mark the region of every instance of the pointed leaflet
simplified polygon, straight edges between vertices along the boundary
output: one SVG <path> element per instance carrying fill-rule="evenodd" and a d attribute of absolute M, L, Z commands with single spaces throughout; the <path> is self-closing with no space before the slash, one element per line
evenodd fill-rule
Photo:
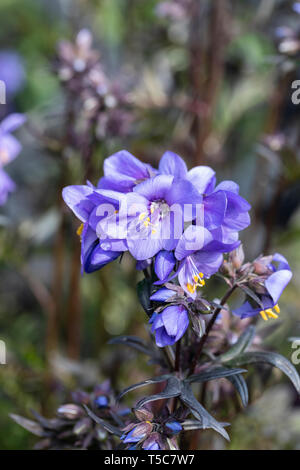
<path fill-rule="evenodd" d="M 166 374 L 166 375 L 159 376 L 151 379 L 148 379 L 144 381 L 137 383 L 126 388 L 118 395 L 117 400 L 118 401 L 126 394 L 129 392 L 141 387 L 165 381 L 172 377 L 170 374 Z"/>
<path fill-rule="evenodd" d="M 225 439 L 229 440 L 229 436 L 224 427 L 227 423 L 220 423 L 208 413 L 204 407 L 199 403 L 195 397 L 189 384 L 185 382 L 180 398 L 183 403 L 189 408 L 194 416 L 202 423 L 203 429 L 211 428 L 220 433 Z"/>
<path fill-rule="evenodd" d="M 244 369 L 232 369 L 221 367 L 215 367 L 202 373 L 196 374 L 191 376 L 184 380 L 188 383 L 199 382 L 204 382 L 215 379 L 227 377 L 232 375 L 239 374 L 248 371 Z"/>
<path fill-rule="evenodd" d="M 226 378 L 232 383 L 239 394 L 243 405 L 245 408 L 247 407 L 249 398 L 248 389 L 246 382 L 243 376 L 239 374 L 235 375 L 229 376 Z"/>
<path fill-rule="evenodd" d="M 107 343 L 110 344 L 122 344 L 135 349 L 149 356 L 156 356 L 155 352 L 151 350 L 149 346 L 146 342 L 135 336 L 131 336 L 126 335 L 122 336 L 119 336 L 115 338 L 113 338 Z"/>
<path fill-rule="evenodd" d="M 138 402 L 135 407 L 137 409 L 141 408 L 146 404 L 156 400 L 173 398 L 176 397 L 180 396 L 181 392 L 181 382 L 177 377 L 171 376 L 167 381 L 166 387 L 164 389 L 161 393 L 156 394 L 145 397 Z"/>
<path fill-rule="evenodd" d="M 286 358 L 281 355 L 277 353 L 256 351 L 257 352 L 247 352 L 242 354 L 234 359 L 227 363 L 233 366 L 238 366 L 246 364 L 261 363 L 267 363 L 275 367 L 279 368 L 282 372 L 286 374 L 291 381 L 295 387 L 298 393 L 300 393 L 300 380 L 299 375 L 295 368 Z"/>
<path fill-rule="evenodd" d="M 250 289 L 247 286 L 243 285 L 239 285 L 239 288 L 245 292 L 245 294 L 246 294 L 250 297 L 263 309 L 264 309 L 263 303 L 262 302 L 258 296 Z"/>
<path fill-rule="evenodd" d="M 42 427 L 37 423 L 34 421 L 25 418 L 15 414 L 10 414 L 9 416 L 19 425 L 28 431 L 35 435 L 39 437 L 44 437 L 50 434 L 44 431 Z"/>
<path fill-rule="evenodd" d="M 87 405 L 83 404 L 84 407 L 86 411 L 90 418 L 94 420 L 97 423 L 103 428 L 107 431 L 111 433 L 120 437 L 121 437 L 123 433 L 121 430 L 107 422 L 97 416 L 93 411 L 89 409 Z"/>
<path fill-rule="evenodd" d="M 247 349 L 248 346 L 250 346 L 253 340 L 255 333 L 255 327 L 251 325 L 243 332 L 235 344 L 225 353 L 220 356 L 221 363 L 222 362 L 224 362 L 232 360 L 232 359 L 240 354 Z"/>

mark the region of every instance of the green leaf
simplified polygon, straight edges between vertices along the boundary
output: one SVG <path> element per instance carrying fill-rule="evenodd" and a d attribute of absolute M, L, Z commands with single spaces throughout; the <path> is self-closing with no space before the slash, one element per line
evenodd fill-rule
<path fill-rule="evenodd" d="M 264 306 L 260 298 L 250 289 L 245 285 L 239 285 L 239 288 L 244 291 L 246 295 L 247 295 L 251 298 L 263 309 L 264 309 Z"/>
<path fill-rule="evenodd" d="M 228 434 L 224 428 L 229 423 L 221 423 L 217 421 L 214 417 L 210 415 L 204 407 L 197 401 L 189 384 L 185 383 L 182 390 L 180 398 L 183 403 L 188 407 L 197 420 L 199 420 L 202 425 L 202 428 L 205 429 L 209 428 L 213 429 L 222 435 L 226 440 L 230 440 Z"/>
<path fill-rule="evenodd" d="M 255 333 L 255 327 L 251 325 L 243 332 L 236 343 L 225 353 L 220 356 L 221 363 L 222 362 L 226 362 L 231 360 L 245 351 L 251 344 L 253 340 Z"/>
<path fill-rule="evenodd" d="M 146 342 L 139 338 L 135 336 L 123 335 L 125 336 L 119 336 L 111 339 L 108 343 L 109 344 L 122 344 L 137 350 L 149 356 L 154 356 L 155 352 L 151 350 L 149 346 Z"/>
<path fill-rule="evenodd" d="M 181 382 L 177 377 L 171 376 L 168 380 L 166 386 L 162 392 L 157 394 L 151 395 L 142 399 L 137 403 L 135 408 L 137 409 L 141 408 L 146 404 L 156 400 L 173 398 L 176 397 L 180 396 L 181 392 Z"/>
<path fill-rule="evenodd" d="M 164 375 L 149 379 L 143 381 L 132 385 L 126 388 L 118 395 L 117 400 L 118 401 L 126 394 L 132 391 L 141 387 L 165 381 L 172 377 L 170 374 L 165 374 L 167 375 Z"/>
<path fill-rule="evenodd" d="M 123 433 L 122 432 L 120 429 L 115 426 L 114 426 L 100 418 L 91 410 L 90 409 L 87 405 L 83 404 L 84 407 L 86 411 L 90 418 L 100 425 L 103 428 L 107 431 L 111 433 L 120 437 L 121 437 Z"/>
<path fill-rule="evenodd" d="M 239 374 L 235 375 L 229 376 L 226 378 L 233 384 L 240 396 L 242 403 L 244 407 L 247 407 L 249 398 L 248 389 L 246 382 L 243 376 Z"/>
<path fill-rule="evenodd" d="M 36 436 L 43 437 L 48 435 L 39 424 L 34 421 L 30 420 L 18 415 L 14 414 L 9 414 L 10 418 L 12 419 L 19 425 Z"/>
<path fill-rule="evenodd" d="M 137 294 L 140 302 L 144 310 L 149 317 L 151 317 L 153 312 L 153 308 L 152 303 L 150 299 L 152 288 L 152 281 L 148 279 L 145 278 L 137 284 Z"/>
<path fill-rule="evenodd" d="M 245 369 L 238 369 L 240 368 L 231 369 L 223 367 L 215 367 L 202 373 L 193 375 L 184 380 L 188 383 L 199 382 L 205 382 L 211 380 L 227 377 L 232 375 L 239 374 L 243 373 L 248 371 Z"/>
<path fill-rule="evenodd" d="M 283 356 L 277 353 L 269 352 L 264 352 L 258 351 L 256 352 L 247 352 L 242 354 L 234 359 L 227 363 L 233 366 L 238 366 L 247 364 L 262 363 L 267 363 L 281 370 L 291 381 L 295 387 L 298 393 L 300 393 L 300 380 L 299 375 L 297 371 L 290 361 Z"/>

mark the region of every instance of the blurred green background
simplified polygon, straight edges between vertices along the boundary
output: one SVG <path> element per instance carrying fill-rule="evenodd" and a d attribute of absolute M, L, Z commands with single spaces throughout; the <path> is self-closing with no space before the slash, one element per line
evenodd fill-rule
<path fill-rule="evenodd" d="M 19 187 L 0 211 L 0 337 L 7 345 L 7 365 L 0 365 L 0 449 L 29 449 L 36 440 L 8 418 L 11 411 L 29 417 L 31 407 L 50 417 L 75 386 L 90 387 L 108 376 L 118 389 L 147 377 L 153 371 L 144 358 L 107 342 L 112 336 L 129 333 L 146 337 L 145 315 L 137 303 L 135 284 L 141 277 L 128 255 L 100 271 L 71 281 L 75 243 L 73 233 L 77 228 L 73 216 L 61 202 L 62 173 L 66 184 L 82 184 L 80 154 L 75 151 L 61 158 L 45 148 L 33 129 L 55 138 L 60 135 L 60 116 L 62 108 L 63 92 L 53 66 L 58 41 L 64 38 L 73 40 L 80 28 L 89 28 L 94 36 L 94 46 L 100 53 L 104 70 L 110 79 L 119 83 L 130 94 L 135 121 L 128 135 L 100 140 L 93 155 L 94 173 L 91 180 L 95 184 L 101 175 L 103 158 L 124 147 L 141 159 L 155 165 L 165 150 L 174 150 L 187 160 L 188 165 L 205 164 L 215 168 L 219 179 L 234 179 L 240 184 L 241 192 L 252 204 L 252 224 L 241 236 L 248 260 L 262 253 L 281 252 L 290 262 L 294 276 L 281 301 L 280 325 L 268 339 L 268 346 L 290 358 L 292 353 L 289 336 L 300 336 L 299 290 L 300 270 L 300 132 L 299 127 L 300 107 L 291 103 L 291 83 L 300 77 L 299 51 L 291 52 L 282 47 L 285 27 L 299 37 L 300 15 L 292 9 L 295 2 L 274 0 L 224 1 L 198 1 L 199 15 L 191 15 L 192 2 L 172 2 L 182 6 L 181 15 L 159 15 L 159 1 L 153 0 L 2 0 L 0 4 L 0 51 L 13 51 L 18 54 L 25 70 L 25 80 L 20 90 L 0 107 L 1 117 L 13 111 L 27 113 L 30 125 L 17 132 L 23 146 L 22 155 L 7 169 Z M 245 411 L 236 413 L 231 428 L 231 449 L 300 449 L 300 401 L 280 374 L 273 373 L 265 377 L 264 382 L 252 380 L 251 406 Z M 218 448 L 226 445 L 212 434 L 205 431 L 201 447 Z M 212 296 L 222 295 L 223 286 L 208 284 Z M 53 334 L 50 318 L 54 311 L 57 319 Z"/>

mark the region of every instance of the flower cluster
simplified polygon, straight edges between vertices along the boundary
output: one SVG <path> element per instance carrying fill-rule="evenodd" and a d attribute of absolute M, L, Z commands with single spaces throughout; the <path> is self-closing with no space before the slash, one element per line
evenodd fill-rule
<path fill-rule="evenodd" d="M 145 408 L 134 410 L 139 423 L 133 422 L 127 425 L 123 430 L 123 434 L 121 438 L 127 446 L 128 450 L 144 449 L 145 450 L 166 450 L 170 449 L 170 440 L 173 449 L 177 449 L 175 436 L 183 430 L 182 426 L 176 417 L 171 415 L 167 407 L 164 407 L 159 416 L 155 416 L 151 411 Z"/>
<path fill-rule="evenodd" d="M 242 318 L 252 317 L 259 313 L 264 320 L 271 318 L 277 318 L 280 311 L 278 304 L 279 299 L 283 291 L 292 278 L 292 273 L 289 265 L 285 257 L 278 253 L 271 256 L 258 257 L 250 266 L 244 268 L 249 271 L 245 282 L 252 291 L 256 294 L 257 300 L 249 298 L 237 309 L 232 312 Z"/>
<path fill-rule="evenodd" d="M 20 425 L 34 434 L 42 438 L 35 446 L 36 449 L 80 449 L 109 450 L 115 447 L 115 444 L 112 433 L 116 430 L 118 426 L 124 426 L 123 419 L 131 412 L 128 408 L 121 406 L 116 406 L 114 393 L 108 380 L 96 386 L 91 393 L 81 390 L 77 390 L 72 393 L 72 402 L 67 403 L 58 407 L 56 411 L 56 417 L 51 419 L 47 419 L 39 415 L 36 411 L 32 411 L 36 421 L 29 420 L 17 415 L 10 416 Z"/>
<path fill-rule="evenodd" d="M 99 138 L 106 136 L 118 136 L 127 134 L 132 120 L 132 116 L 128 109 L 128 105 L 126 96 L 119 88 L 114 86 L 104 72 L 98 51 L 92 48 L 93 38 L 91 32 L 86 29 L 82 29 L 77 35 L 74 43 L 66 40 L 61 41 L 58 46 L 58 55 L 56 63 L 56 71 L 61 82 L 68 91 L 80 104 L 78 111 L 83 117 L 96 123 L 96 133 Z"/>
<path fill-rule="evenodd" d="M 4 167 L 18 156 L 22 148 L 20 142 L 11 134 L 23 124 L 24 124 L 25 120 L 24 116 L 20 114 L 11 114 L 2 121 L 0 125 L 0 205 L 5 204 L 9 193 L 15 190 L 15 184 L 4 170 L 3 167 Z"/>
<path fill-rule="evenodd" d="M 81 258 L 83 270 L 89 272 L 97 270 L 127 251 L 138 261 L 140 268 L 153 262 L 158 284 L 162 284 L 176 278 L 188 299 L 196 300 L 197 290 L 205 285 L 205 280 L 218 271 L 223 262 L 223 253 L 231 251 L 239 246 L 239 231 L 247 227 L 250 222 L 248 202 L 239 195 L 239 186 L 231 181 L 224 181 L 216 185 L 215 171 L 206 166 L 199 166 L 188 171 L 185 162 L 173 152 L 166 152 L 161 159 L 157 170 L 143 163 L 126 151 L 121 151 L 106 159 L 104 163 L 104 175 L 95 187 L 90 183 L 80 186 L 70 186 L 63 189 L 64 200 L 82 222 L 79 232 L 82 242 Z M 161 314 L 152 317 L 153 331 L 157 331 L 157 344 L 161 346 L 174 343 L 183 335 L 189 323 L 187 311 L 183 305 L 168 306 Z"/>

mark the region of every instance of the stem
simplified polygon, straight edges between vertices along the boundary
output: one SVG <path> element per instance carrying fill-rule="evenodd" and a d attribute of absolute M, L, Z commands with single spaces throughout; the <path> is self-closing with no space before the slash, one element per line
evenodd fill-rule
<path fill-rule="evenodd" d="M 193 374 L 197 365 L 198 359 L 202 351 L 211 330 L 219 314 L 222 309 L 222 307 L 227 301 L 238 285 L 234 284 L 225 294 L 221 300 L 220 305 L 220 306 L 216 308 L 206 328 L 206 330 L 203 336 L 202 336 L 198 345 L 197 350 L 195 354 L 189 371 L 189 375 Z"/>
<path fill-rule="evenodd" d="M 181 345 L 181 338 L 178 342 L 177 340 L 176 347 L 175 364 L 174 368 L 176 372 L 180 371 L 180 363 Z"/>

